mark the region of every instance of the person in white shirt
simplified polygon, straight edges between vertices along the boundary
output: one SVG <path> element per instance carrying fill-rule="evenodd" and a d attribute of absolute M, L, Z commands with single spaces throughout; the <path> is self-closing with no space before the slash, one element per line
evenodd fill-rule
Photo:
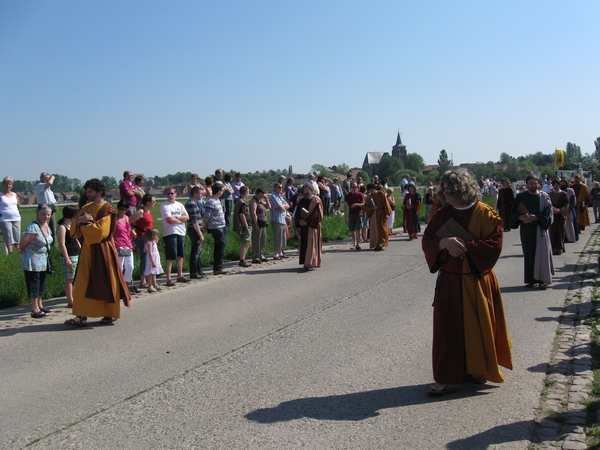
<path fill-rule="evenodd" d="M 56 202 L 57 203 L 54 193 L 51 188 L 55 180 L 55 176 L 43 171 L 40 176 L 40 182 L 35 185 L 36 203 L 39 205 L 45 204 L 49 206 L 51 210 L 51 216 L 48 222 L 52 235 L 52 236 L 56 236 L 56 225 L 55 214 L 57 210 Z M 53 246 L 58 247 L 57 241 L 55 238 Z"/>
<path fill-rule="evenodd" d="M 546 184 L 543 185 L 542 190 L 543 192 L 548 193 L 552 190 L 552 180 L 551 178 L 547 178 L 546 180 Z"/>
<path fill-rule="evenodd" d="M 183 275 L 183 259 L 185 255 L 185 249 L 184 249 L 186 230 L 186 222 L 190 219 L 183 204 L 176 201 L 176 190 L 172 187 L 167 187 L 166 191 L 167 199 L 160 207 L 163 226 L 163 239 L 165 247 L 167 286 L 174 286 L 174 282 L 171 279 L 171 271 L 173 259 L 176 261 L 177 273 L 177 282 L 185 283 L 191 281 Z"/>

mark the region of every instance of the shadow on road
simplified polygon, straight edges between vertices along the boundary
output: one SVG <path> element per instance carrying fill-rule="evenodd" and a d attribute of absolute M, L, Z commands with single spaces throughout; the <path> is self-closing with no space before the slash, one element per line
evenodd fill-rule
<path fill-rule="evenodd" d="M 485 395 L 487 390 L 496 389 L 495 385 L 481 385 L 467 384 L 460 386 L 457 392 L 438 397 L 427 396 L 426 392 L 431 384 L 408 386 L 347 394 L 322 397 L 302 398 L 284 402 L 274 407 L 254 410 L 244 416 L 249 420 L 265 424 L 290 421 L 306 417 L 319 420 L 335 420 L 358 421 L 378 416 L 381 409 L 392 408 L 443 401 L 451 401 L 476 395 Z"/>
<path fill-rule="evenodd" d="M 534 421 L 524 421 L 498 426 L 466 438 L 454 441 L 446 444 L 446 448 L 452 450 L 475 449 L 486 449 L 493 445 L 526 440 L 527 442 L 531 437 L 531 431 L 534 425 Z"/>

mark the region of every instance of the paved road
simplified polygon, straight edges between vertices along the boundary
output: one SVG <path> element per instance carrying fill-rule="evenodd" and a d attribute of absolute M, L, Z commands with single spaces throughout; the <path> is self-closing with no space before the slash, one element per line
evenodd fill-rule
<path fill-rule="evenodd" d="M 506 382 L 502 385 L 464 386 L 455 394 L 433 399 L 424 394 L 431 383 L 431 305 L 436 277 L 427 270 L 419 240 L 410 242 L 404 237 L 394 238 L 385 252 L 352 251 L 346 243 L 327 247 L 321 269 L 308 273 L 301 272 L 296 260 L 266 264 L 232 274 L 173 288 L 158 294 L 139 296 L 113 327 L 92 323 L 85 329 L 64 327 L 67 310 L 59 307 L 50 319 L 29 320 L 26 307 L 0 311 L 0 448 L 19 448 L 33 442 L 33 449 L 98 448 L 229 448 L 260 449 L 311 448 L 468 449 L 481 448 L 526 449 L 561 309 L 573 266 L 590 233 L 556 260 L 556 280 L 548 291 L 524 290 L 522 279 L 523 262 L 517 232 L 506 233 L 504 249 L 497 268 L 514 349 L 514 371 L 505 370 Z"/>

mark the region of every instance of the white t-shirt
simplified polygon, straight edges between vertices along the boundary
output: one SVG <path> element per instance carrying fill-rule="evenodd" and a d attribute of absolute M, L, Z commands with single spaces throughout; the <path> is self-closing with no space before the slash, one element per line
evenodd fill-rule
<path fill-rule="evenodd" d="M 12 196 L 2 195 L 0 197 L 0 222 L 17 221 L 21 220 L 20 214 L 18 208 L 17 196 L 14 192 Z"/>
<path fill-rule="evenodd" d="M 160 208 L 163 226 L 163 236 L 167 236 L 175 234 L 185 236 L 186 232 L 186 227 L 185 223 L 177 224 L 169 224 L 166 220 L 167 217 L 178 217 L 183 215 L 187 215 L 184 205 L 176 201 L 172 203 L 168 201 L 165 201 Z"/>

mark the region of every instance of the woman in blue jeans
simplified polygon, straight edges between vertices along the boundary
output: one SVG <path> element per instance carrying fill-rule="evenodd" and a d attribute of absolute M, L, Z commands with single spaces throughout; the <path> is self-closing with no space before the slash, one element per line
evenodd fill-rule
<path fill-rule="evenodd" d="M 21 268 L 23 269 L 29 297 L 31 301 L 31 318 L 42 318 L 52 311 L 42 306 L 42 299 L 45 291 L 46 273 L 48 261 L 48 251 L 53 241 L 53 238 L 48 224 L 52 211 L 48 205 L 44 204 L 40 204 L 37 208 L 37 221 L 34 221 L 26 227 L 23 237 L 18 245 L 19 251 L 21 255 Z"/>

